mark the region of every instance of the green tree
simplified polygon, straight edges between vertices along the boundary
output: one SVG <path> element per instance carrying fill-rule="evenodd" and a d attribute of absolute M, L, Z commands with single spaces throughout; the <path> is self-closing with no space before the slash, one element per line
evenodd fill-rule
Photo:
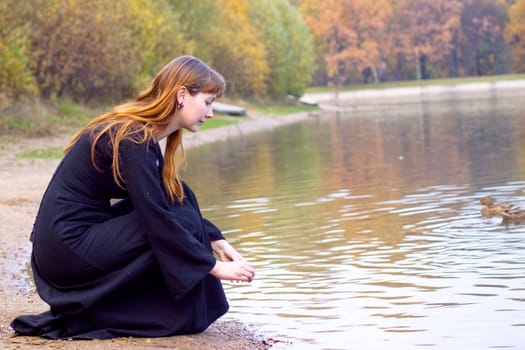
<path fill-rule="evenodd" d="M 313 52 L 314 48 L 310 31 L 298 9 L 292 6 L 286 1 L 276 2 L 276 4 L 283 17 L 283 25 L 287 34 L 287 40 L 288 46 L 286 51 L 287 55 L 286 65 L 287 69 L 286 78 L 287 80 L 285 92 L 297 96 L 301 96 L 304 92 L 305 88 L 311 83 L 312 77 L 314 58 Z"/>
<path fill-rule="evenodd" d="M 5 0 L 0 3 L 0 65 L 3 69 L 0 69 L 0 110 L 10 107 L 23 96 L 35 96 L 38 92 L 36 82 L 28 66 L 29 60 L 28 56 L 29 42 L 30 23 L 32 11 L 32 3 L 25 1 L 9 0 Z"/>
<path fill-rule="evenodd" d="M 131 34 L 128 44 L 134 47 L 135 56 L 139 64 L 138 71 L 135 77 L 134 90 L 144 89 L 158 71 L 163 66 L 177 56 L 184 54 L 194 54 L 194 43 L 189 40 L 180 23 L 180 13 L 176 13 L 166 0 L 128 0 L 126 1 L 116 1 L 121 17 L 119 21 L 122 25 L 126 26 Z"/>
<path fill-rule="evenodd" d="M 269 71 L 264 44 L 257 40 L 257 35 L 249 19 L 247 0 L 201 0 L 197 1 L 175 0 L 169 0 L 175 12 L 179 14 L 182 27 L 194 48 L 194 54 L 205 61 L 222 74 L 226 78 L 228 94 L 245 96 L 258 95 L 266 95 L 266 82 Z"/>
<path fill-rule="evenodd" d="M 243 96 L 258 95 L 263 96 L 267 93 L 266 86 L 267 76 L 269 72 L 268 62 L 266 60 L 266 49 L 263 43 L 259 42 L 254 29 L 249 20 L 247 0 L 216 0 L 221 9 L 216 15 L 216 23 L 218 27 L 214 40 L 210 45 L 214 51 L 213 61 L 218 70 L 224 75 L 232 92 Z"/>
<path fill-rule="evenodd" d="M 220 35 L 221 28 L 217 26 L 216 20 L 210 20 L 210 16 L 214 16 L 221 11 L 219 4 L 214 0 L 201 0 L 197 1 L 177 0 L 167 0 L 171 7 L 173 12 L 178 16 L 178 26 L 185 36 L 185 43 L 188 53 L 193 53 L 201 59 L 213 65 L 212 60 L 214 55 L 213 46 L 209 44 L 213 42 L 215 37 Z"/>
<path fill-rule="evenodd" d="M 313 48 L 309 29 L 296 8 L 290 5 L 287 0 L 258 0 L 249 2 L 249 12 L 250 20 L 257 34 L 257 40 L 263 43 L 266 49 L 266 59 L 269 69 L 268 79 L 266 83 L 268 93 L 273 96 L 283 96 L 289 93 L 300 97 L 311 80 L 311 74 L 313 62 Z"/>

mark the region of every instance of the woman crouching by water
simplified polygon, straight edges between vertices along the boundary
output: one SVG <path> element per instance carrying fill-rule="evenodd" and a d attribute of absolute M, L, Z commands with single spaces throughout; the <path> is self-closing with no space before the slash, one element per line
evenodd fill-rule
<path fill-rule="evenodd" d="M 194 193 L 178 175 L 183 153 L 182 142 L 183 128 L 195 133 L 206 119 L 213 117 L 212 103 L 224 92 L 225 84 L 222 76 L 195 57 L 183 56 L 173 60 L 158 73 L 148 90 L 139 95 L 136 101 L 117 106 L 110 112 L 95 119 L 75 135 L 44 193 L 30 238 L 33 244 L 31 263 L 39 296 L 50 306 L 50 311 L 37 315 L 19 316 L 10 324 L 17 334 L 41 336 L 56 339 L 71 338 L 84 339 L 120 337 L 124 336 L 155 337 L 202 332 L 229 309 L 220 279 L 249 282 L 254 278 L 254 266 L 248 262 L 226 241 L 217 227 L 202 217 Z M 165 138 L 166 142 L 164 157 L 158 142 Z"/>

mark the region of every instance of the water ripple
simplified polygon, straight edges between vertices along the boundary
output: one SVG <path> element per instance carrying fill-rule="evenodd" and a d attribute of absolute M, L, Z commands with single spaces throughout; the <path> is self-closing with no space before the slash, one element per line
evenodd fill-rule
<path fill-rule="evenodd" d="M 203 213 L 224 230 L 225 236 L 257 267 L 256 278 L 252 284 L 224 283 L 231 306 L 231 315 L 293 340 L 296 349 L 459 349 L 520 348 L 525 341 L 523 334 L 525 314 L 525 225 L 502 225 L 501 218 L 481 218 L 479 200 L 488 194 L 501 202 L 509 202 L 525 207 L 525 187 L 522 152 L 525 127 L 523 116 L 506 112 L 509 103 L 497 102 L 498 109 L 483 113 L 481 106 L 490 99 L 460 106 L 456 102 L 442 107 L 451 114 L 443 115 L 424 104 L 402 116 L 382 112 L 372 116 L 326 116 L 265 136 L 245 138 L 221 153 L 218 146 L 207 160 L 188 160 L 199 165 L 196 174 L 223 173 L 217 183 L 202 190 L 211 205 L 203 205 Z M 236 171 L 236 182 L 232 185 L 232 168 Z M 202 182 L 207 184 L 208 178 L 203 175 Z M 216 153 L 228 155 L 218 159 Z M 472 113 L 464 116 L 463 108 Z"/>

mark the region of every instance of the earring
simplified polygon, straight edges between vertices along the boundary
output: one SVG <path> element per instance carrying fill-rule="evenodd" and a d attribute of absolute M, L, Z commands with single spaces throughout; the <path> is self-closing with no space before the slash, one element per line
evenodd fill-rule
<path fill-rule="evenodd" d="M 177 106 L 178 109 L 182 109 L 184 107 L 184 103 L 182 102 L 180 102 Z"/>

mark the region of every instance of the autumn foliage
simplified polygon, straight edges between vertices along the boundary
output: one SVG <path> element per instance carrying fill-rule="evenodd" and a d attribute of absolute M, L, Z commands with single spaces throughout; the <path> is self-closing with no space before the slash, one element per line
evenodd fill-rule
<path fill-rule="evenodd" d="M 297 0 L 295 2 L 312 30 L 316 47 L 315 57 L 317 70 L 314 75 L 314 83 L 318 85 L 334 84 L 342 85 L 390 80 L 404 80 L 508 73 L 512 71 L 509 59 L 510 46 L 505 44 L 504 35 L 507 25 L 507 37 L 514 51 L 514 63 L 517 68 L 523 60 L 523 40 L 518 39 L 525 34 L 523 0 L 512 1 L 496 0 L 327 0 Z M 507 15 L 511 20 L 506 23 Z"/>
<path fill-rule="evenodd" d="M 29 59 L 28 53 L 29 49 L 29 35 L 30 28 L 26 21 L 29 20 L 30 6 L 18 6 L 18 13 L 14 13 L 8 10 L 15 4 L 23 5 L 17 0 L 6 0 L 0 2 L 0 65 L 3 69 L 0 69 L 0 110 L 7 107 L 21 96 L 35 96 L 38 92 L 37 84 L 34 77 L 28 67 Z"/>
<path fill-rule="evenodd" d="M 349 84 L 444 77 L 525 72 L 525 0 L 201 0 L 197 1 L 177 0 L 2 0 L 0 8 L 0 110 L 8 107 L 22 96 L 67 97 L 80 102 L 109 102 L 129 98 L 142 89 L 161 66 L 178 55 L 191 54 L 200 57 L 226 76 L 229 96 L 270 96 L 301 95 L 309 84 L 341 86 Z"/>
<path fill-rule="evenodd" d="M 521 73 L 525 72 L 525 0 L 518 0 L 509 8 L 509 23 L 506 29 L 506 36 L 509 43 L 512 48 L 513 61 L 515 70 Z"/>

